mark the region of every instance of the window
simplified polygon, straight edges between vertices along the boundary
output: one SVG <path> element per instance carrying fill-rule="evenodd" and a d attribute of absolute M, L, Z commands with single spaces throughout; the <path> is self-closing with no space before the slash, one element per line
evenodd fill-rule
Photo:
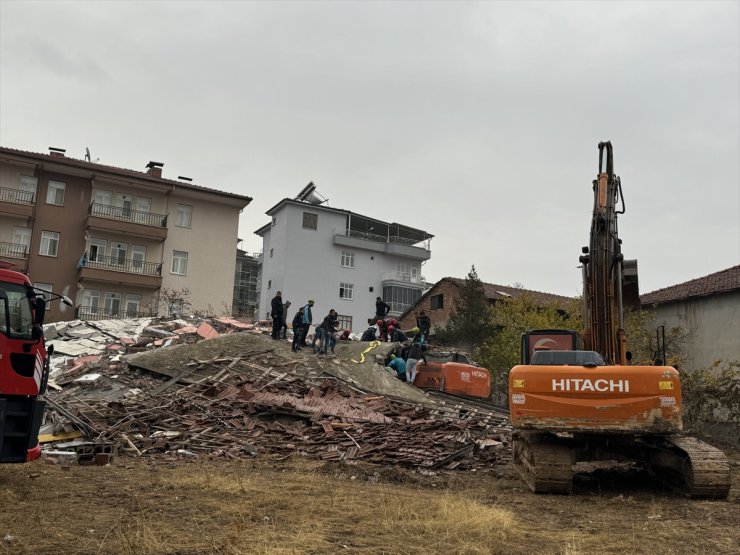
<path fill-rule="evenodd" d="M 89 255 L 89 262 L 99 262 L 104 263 L 105 259 L 107 244 L 108 241 L 94 238 L 90 238 Z"/>
<path fill-rule="evenodd" d="M 46 202 L 53 205 L 64 206 L 64 200 L 66 184 L 62 182 L 52 181 L 48 181 L 47 197 Z"/>
<path fill-rule="evenodd" d="M 430 301 L 431 305 L 431 309 L 441 309 L 444 307 L 443 298 L 443 294 L 437 294 L 439 295 L 435 295 L 431 296 Z"/>
<path fill-rule="evenodd" d="M 272 247 L 270 250 L 270 255 L 269 253 L 270 258 L 272 258 L 274 253 L 274 249 Z"/>
<path fill-rule="evenodd" d="M 111 246 L 111 250 L 110 263 L 122 266 L 126 264 L 127 255 L 128 249 L 128 245 L 125 243 L 113 243 Z"/>
<path fill-rule="evenodd" d="M 110 206 L 112 201 L 112 195 L 111 191 L 101 190 L 95 190 L 93 200 L 94 204 L 99 204 L 107 206 Z"/>
<path fill-rule="evenodd" d="M 25 256 L 29 251 L 31 236 L 31 228 L 14 227 L 12 244 L 10 250 L 10 256 Z"/>
<path fill-rule="evenodd" d="M 146 260 L 146 246 L 140 245 L 132 245 L 132 270 L 137 273 L 142 273 L 144 268 L 143 267 L 144 263 Z"/>
<path fill-rule="evenodd" d="M 99 304 L 100 298 L 100 292 L 97 290 L 91 290 L 85 289 L 83 293 L 83 298 L 82 303 L 83 307 L 87 308 L 91 315 L 96 315 Z"/>
<path fill-rule="evenodd" d="M 267 288 L 268 290 L 271 289 L 271 280 L 268 280 Z"/>
<path fill-rule="evenodd" d="M 116 209 L 114 212 L 115 217 L 122 219 L 128 220 L 131 218 L 132 206 L 132 196 L 127 194 L 120 193 L 116 193 L 115 198 L 115 205 Z"/>
<path fill-rule="evenodd" d="M 32 204 L 34 201 L 37 188 L 37 178 L 32 176 L 21 175 L 19 183 L 19 191 L 16 196 L 16 201 L 22 203 Z"/>
<path fill-rule="evenodd" d="M 303 220 L 302 227 L 308 229 L 317 230 L 318 215 L 313 213 L 303 212 Z"/>
<path fill-rule="evenodd" d="M 187 271 L 188 253 L 184 251 L 173 251 L 172 266 L 171 273 L 181 275 L 186 275 Z"/>
<path fill-rule="evenodd" d="M 6 327 L 8 319 L 10 320 L 10 332 L 17 337 L 24 339 L 32 339 L 32 334 L 33 322 L 30 304 L 26 295 L 26 288 L 20 284 L 4 283 L 3 288 L 7 296 L 7 303 L 4 301 L 0 302 L 0 333 L 8 334 L 8 331 Z"/>
<path fill-rule="evenodd" d="M 342 330 L 347 329 L 352 330 L 352 316 L 342 315 L 338 315 L 337 319 L 339 324 L 338 329 Z"/>
<path fill-rule="evenodd" d="M 104 299 L 104 305 L 105 315 L 114 317 L 118 315 L 120 309 L 121 299 L 121 294 L 114 292 L 106 292 Z"/>
<path fill-rule="evenodd" d="M 192 206 L 186 205 L 177 204 L 176 211 L 176 218 L 175 225 L 178 227 L 191 228 L 192 218 Z"/>
<path fill-rule="evenodd" d="M 34 287 L 44 292 L 42 296 L 46 299 L 48 303 L 51 299 L 51 294 L 53 290 L 53 285 L 47 283 L 35 282 Z"/>
<path fill-rule="evenodd" d="M 43 231 L 41 237 L 40 251 L 39 254 L 43 256 L 57 256 L 59 243 L 60 234 L 57 232 Z"/>
<path fill-rule="evenodd" d="M 140 308 L 141 299 L 141 295 L 131 294 L 126 295 L 126 316 L 129 318 L 134 318 L 138 316 Z"/>
<path fill-rule="evenodd" d="M 340 299 L 353 300 L 353 284 L 345 283 L 340 283 L 340 288 L 339 295 Z"/>
<path fill-rule="evenodd" d="M 151 211 L 151 199 L 143 197 L 136 197 L 136 207 L 135 220 L 137 223 L 146 224 L 148 223 L 149 215 Z"/>
<path fill-rule="evenodd" d="M 391 307 L 391 312 L 396 313 L 403 313 L 411 306 L 416 303 L 421 296 L 423 290 L 414 288 L 390 285 L 383 287 L 383 298 Z"/>
<path fill-rule="evenodd" d="M 341 255 L 341 259 L 340 266 L 348 268 L 354 268 L 354 253 L 350 251 L 342 251 Z"/>
<path fill-rule="evenodd" d="M 419 270 L 420 269 L 418 265 L 415 265 L 408 262 L 398 262 L 396 268 L 395 274 L 400 277 L 405 281 L 411 281 L 415 282 L 418 280 Z"/>

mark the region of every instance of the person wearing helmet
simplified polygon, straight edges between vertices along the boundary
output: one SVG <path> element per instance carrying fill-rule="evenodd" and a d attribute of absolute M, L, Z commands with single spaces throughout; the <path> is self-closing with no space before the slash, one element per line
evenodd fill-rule
<path fill-rule="evenodd" d="M 388 341 L 386 321 L 380 319 L 377 321 L 378 333 L 377 338 L 382 342 Z"/>

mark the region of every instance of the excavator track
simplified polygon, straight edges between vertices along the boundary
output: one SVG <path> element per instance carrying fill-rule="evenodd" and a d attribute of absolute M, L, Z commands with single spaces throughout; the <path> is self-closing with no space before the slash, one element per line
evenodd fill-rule
<path fill-rule="evenodd" d="M 661 467 L 667 469 L 682 482 L 682 491 L 690 498 L 727 498 L 731 486 L 729 461 L 722 451 L 693 437 L 673 436 L 665 439 L 672 450 L 668 456 L 660 457 Z"/>
<path fill-rule="evenodd" d="M 515 468 L 534 493 L 560 493 L 567 494 L 572 491 L 573 465 L 573 457 L 570 447 L 564 442 L 552 434 L 532 432 L 514 432 L 512 439 L 513 463 Z"/>

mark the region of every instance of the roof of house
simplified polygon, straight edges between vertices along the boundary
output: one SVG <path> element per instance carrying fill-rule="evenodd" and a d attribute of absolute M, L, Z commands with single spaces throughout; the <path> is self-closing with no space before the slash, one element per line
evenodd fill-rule
<path fill-rule="evenodd" d="M 530 290 L 522 288 L 487 283 L 483 282 L 484 294 L 489 301 L 494 301 L 509 297 L 514 298 L 518 297 L 526 293 L 532 295 L 537 303 L 543 305 L 554 303 L 561 306 L 573 299 L 569 297 Z M 461 278 L 445 277 L 440 280 L 422 295 L 418 301 L 403 313 L 400 317 L 401 318 L 411 311 L 433 292 L 443 282 L 448 282 L 459 287 L 464 287 L 466 280 Z"/>
<path fill-rule="evenodd" d="M 678 301 L 696 297 L 700 297 L 733 291 L 740 290 L 740 265 L 738 265 L 706 276 L 654 291 L 641 296 L 641 304 L 646 305 L 660 304 Z"/>
<path fill-rule="evenodd" d="M 284 198 L 265 212 L 267 215 L 271 216 L 287 205 L 292 205 L 306 207 L 316 210 L 323 210 L 340 214 L 346 215 L 350 217 L 350 224 L 355 224 L 359 221 L 364 223 L 366 229 L 368 225 L 377 224 L 389 228 L 399 234 L 415 237 L 420 241 L 430 239 L 435 236 L 423 230 L 394 222 L 390 223 L 374 218 L 362 215 L 358 213 L 343 209 L 336 208 L 324 205 L 320 205 L 294 199 Z M 258 235 L 263 235 L 272 224 L 268 223 L 253 232 Z"/>
<path fill-rule="evenodd" d="M 119 176 L 125 176 L 151 182 L 177 186 L 183 188 L 215 194 L 245 201 L 245 206 L 253 200 L 251 197 L 227 192 L 182 181 L 153 176 L 145 172 L 138 171 L 72 158 L 66 156 L 56 156 L 49 154 L 27 151 L 0 146 L 0 154 L 30 158 L 34 159 L 102 173 L 115 174 Z"/>

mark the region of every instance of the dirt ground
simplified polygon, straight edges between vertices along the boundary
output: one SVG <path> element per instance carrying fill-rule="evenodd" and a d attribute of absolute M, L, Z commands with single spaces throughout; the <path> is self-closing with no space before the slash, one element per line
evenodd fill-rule
<path fill-rule="evenodd" d="M 5 465 L 0 474 L 0 553 L 27 554 L 309 554 L 550 553 L 554 554 L 629 553 L 662 554 L 737 553 L 740 539 L 740 453 L 731 450 L 734 486 L 727 501 L 689 500 L 651 484 L 649 476 L 607 474 L 577 481 L 573 496 L 543 496 L 530 493 L 509 467 L 495 467 L 489 472 L 424 474 L 400 469 L 341 463 L 324 464 L 295 457 L 282 460 L 263 458 L 236 462 L 170 461 L 116 457 L 111 465 L 102 467 L 50 465 L 41 460 L 25 465 Z"/>

